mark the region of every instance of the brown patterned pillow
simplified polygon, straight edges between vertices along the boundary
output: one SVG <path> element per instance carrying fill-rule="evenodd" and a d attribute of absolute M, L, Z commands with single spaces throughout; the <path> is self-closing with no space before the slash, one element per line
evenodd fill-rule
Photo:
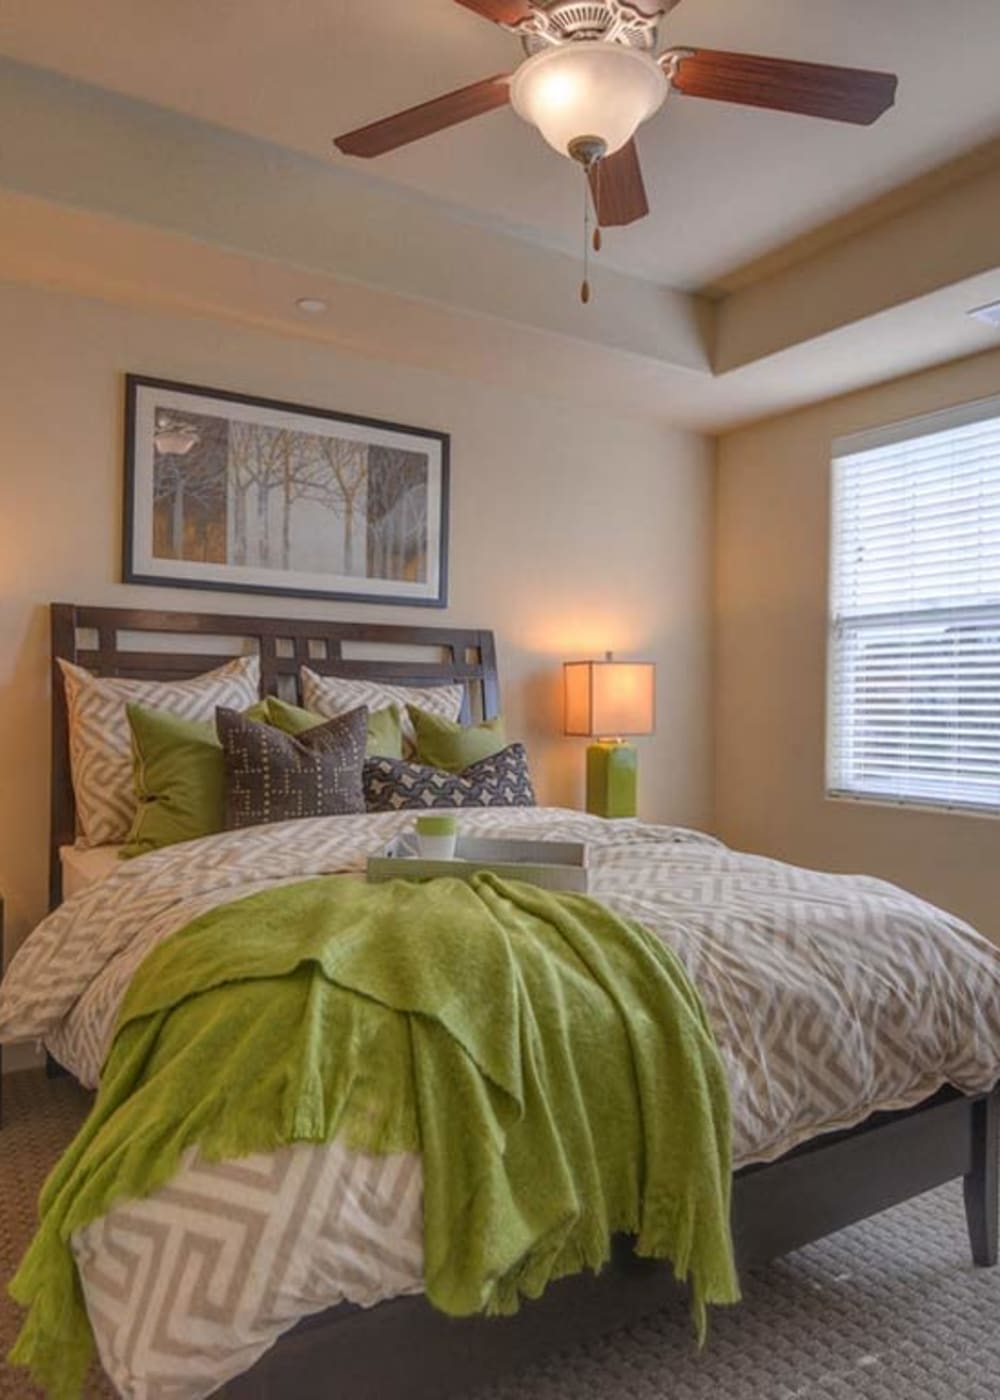
<path fill-rule="evenodd" d="M 389 811 L 411 809 L 507 806 L 535 806 L 536 800 L 528 767 L 526 751 L 520 743 L 515 743 L 455 773 L 421 764 L 381 757 L 372 757 L 364 764 L 364 791 L 368 811 Z"/>
<path fill-rule="evenodd" d="M 230 829 L 303 818 L 365 812 L 362 774 L 367 744 L 367 707 L 362 707 L 294 736 L 225 708 L 216 710 L 216 726 L 225 764 L 225 826 Z"/>

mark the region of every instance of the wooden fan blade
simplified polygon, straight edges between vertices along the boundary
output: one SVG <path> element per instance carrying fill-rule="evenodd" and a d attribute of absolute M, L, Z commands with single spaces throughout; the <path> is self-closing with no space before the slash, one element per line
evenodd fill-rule
<path fill-rule="evenodd" d="M 369 158 L 385 153 L 509 103 L 509 75 L 503 74 L 488 78 L 335 138 L 334 144 L 344 153 L 355 156 Z"/>
<path fill-rule="evenodd" d="M 672 85 L 684 94 L 870 126 L 894 103 L 898 79 L 895 75 L 883 72 L 836 67 L 697 48 L 680 62 Z"/>
<path fill-rule="evenodd" d="M 530 18 L 533 13 L 533 6 L 526 0 L 457 0 L 457 2 L 484 18 L 499 24 L 513 25 Z"/>
<path fill-rule="evenodd" d="M 633 140 L 616 153 L 596 163 L 589 171 L 589 179 L 599 224 L 603 227 L 626 226 L 648 215 L 649 207 L 635 141 Z"/>

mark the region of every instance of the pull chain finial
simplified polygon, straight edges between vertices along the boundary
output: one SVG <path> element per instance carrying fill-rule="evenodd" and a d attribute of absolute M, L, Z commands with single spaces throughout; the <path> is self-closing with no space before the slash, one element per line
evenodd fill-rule
<path fill-rule="evenodd" d="M 591 245 L 595 253 L 600 251 L 602 244 L 602 235 L 598 220 L 591 240 L 590 234 L 590 175 L 594 172 L 596 185 L 595 204 L 599 221 L 601 161 L 607 150 L 606 144 L 601 138 L 593 136 L 580 136 L 568 144 L 568 154 L 581 165 L 583 173 L 584 213 L 583 227 L 584 241 L 583 257 L 584 275 L 580 291 L 581 301 L 586 305 L 592 297 L 589 276 L 589 258 Z"/>

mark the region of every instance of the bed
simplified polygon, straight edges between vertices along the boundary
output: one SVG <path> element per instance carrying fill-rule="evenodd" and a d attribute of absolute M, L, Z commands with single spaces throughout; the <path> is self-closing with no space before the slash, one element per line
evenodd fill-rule
<path fill-rule="evenodd" d="M 907 998 L 905 964 L 928 938 L 946 963 L 953 945 L 980 968 L 961 1014 L 977 1020 L 977 1054 L 929 1046 L 923 1064 L 903 1053 L 905 1085 L 831 1087 L 844 1066 L 834 1066 L 818 1131 L 806 1131 L 805 1110 L 792 1092 L 782 1101 L 777 1074 L 755 1081 L 756 1066 L 732 1062 L 736 1132 L 733 1228 L 739 1267 L 752 1267 L 945 1182 L 962 1177 L 973 1260 L 982 1267 L 997 1263 L 998 1075 L 1000 1068 L 996 953 L 962 924 L 880 882 L 817 875 L 734 853 L 699 834 L 544 810 L 472 817 L 485 830 L 585 838 L 596 850 L 597 897 L 647 922 L 663 920 L 664 936 L 676 942 L 719 1023 L 732 1022 L 722 1037 L 734 1045 L 758 1010 L 736 1010 L 743 971 L 733 955 L 733 927 L 760 964 L 770 956 L 776 984 L 784 964 L 802 971 L 813 928 L 789 928 L 786 946 L 768 948 L 774 929 L 759 912 L 769 902 L 808 910 L 826 939 L 824 958 L 842 960 L 839 986 L 846 986 L 851 937 L 866 940 L 873 959 L 893 924 L 900 966 L 878 974 L 899 984 L 880 998 L 898 1018 L 885 1037 L 902 1045 L 925 1016 L 915 989 L 913 1023 L 898 1020 Z M 412 1278 L 397 1280 L 397 1295 L 364 1307 L 345 1302 L 302 1319 L 217 1392 L 238 1400 L 328 1395 L 333 1374 L 341 1394 L 383 1400 L 456 1394 L 532 1357 L 634 1319 L 678 1298 L 669 1270 L 636 1258 L 624 1236 L 604 1272 L 562 1280 L 512 1318 L 454 1322 L 431 1310 Z M 232 657 L 234 643 L 259 652 L 263 692 L 294 698 L 298 669 L 407 685 L 465 684 L 465 718 L 495 716 L 500 706 L 494 638 L 488 631 L 172 613 L 55 605 L 52 611 L 53 659 L 66 658 L 101 676 L 190 677 Z M 372 818 L 360 838 L 333 824 L 309 832 L 316 860 L 302 867 L 296 838 L 275 829 L 271 835 L 278 876 L 291 879 L 317 868 L 350 869 L 400 825 L 398 816 Z M 51 857 L 53 906 L 62 899 L 62 849 L 73 846 L 75 818 L 62 687 L 54 666 Z M 86 1034 L 70 1026 L 51 1046 L 79 1077 L 92 1080 L 111 1024 L 107 996 L 101 1034 L 98 995 L 86 1016 Z M 821 1005 L 803 1002 L 786 1026 L 771 1029 L 771 1054 L 784 1038 L 812 1058 L 803 1070 L 815 1078 L 833 1032 Z M 169 853 L 133 862 L 132 883 L 155 886 L 157 860 L 170 872 Z M 727 909 L 724 939 L 699 914 L 720 898 Z M 231 835 L 207 838 L 205 870 L 236 841 Z M 189 862 L 193 901 L 200 896 L 196 859 Z M 751 999 L 766 996 L 765 980 L 757 981 Z M 642 888 L 646 868 L 654 868 L 649 891 Z"/>

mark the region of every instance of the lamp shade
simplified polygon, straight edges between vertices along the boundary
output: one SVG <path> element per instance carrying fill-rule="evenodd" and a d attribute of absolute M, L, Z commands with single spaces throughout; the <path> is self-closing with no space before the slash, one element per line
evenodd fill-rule
<path fill-rule="evenodd" d="M 568 735 L 588 737 L 615 737 L 647 735 L 654 732 L 655 696 L 655 664 L 646 662 L 618 662 L 609 657 L 605 660 L 564 663 L 565 722 L 563 731 Z"/>
<path fill-rule="evenodd" d="M 605 143 L 608 156 L 625 146 L 640 125 L 657 111 L 668 93 L 668 82 L 656 62 L 645 52 L 607 41 L 589 41 L 556 46 L 542 51 L 527 59 L 515 73 L 510 88 L 511 103 L 519 116 L 537 127 L 547 142 L 563 155 L 568 155 L 571 142 L 581 138 L 595 138 Z"/>

